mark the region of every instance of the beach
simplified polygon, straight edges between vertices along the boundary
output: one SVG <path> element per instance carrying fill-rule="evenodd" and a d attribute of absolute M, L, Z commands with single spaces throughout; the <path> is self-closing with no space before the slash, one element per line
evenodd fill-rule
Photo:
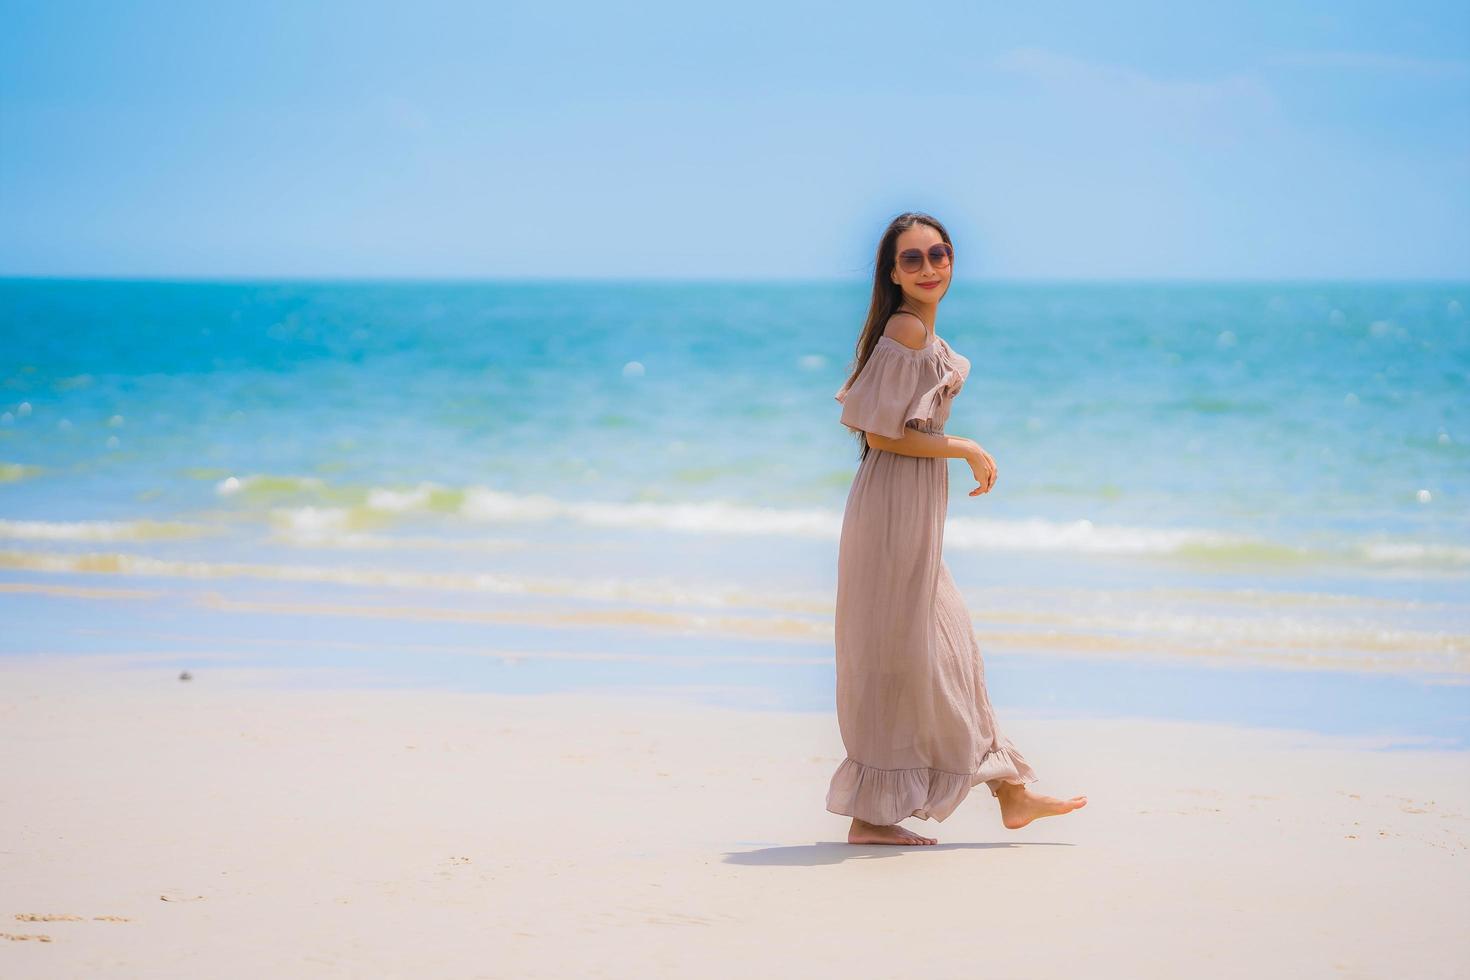
<path fill-rule="evenodd" d="M 12 356 L 0 377 L 0 922 L 0 976 L 954 977 L 1452 977 L 1470 969 L 1462 912 L 1470 898 L 1470 535 L 1463 507 L 1462 377 L 1465 284 L 956 285 L 939 333 L 975 365 L 946 430 L 984 444 L 1001 476 L 981 498 L 961 463 L 953 464 L 943 552 L 970 615 L 1000 727 L 1038 772 L 1037 792 L 1089 798 L 1085 808 L 1010 832 L 984 786 L 944 822 L 908 820 L 934 847 L 851 846 L 824 796 L 845 751 L 834 712 L 835 553 L 857 456 L 835 403 L 863 302 L 862 284 L 185 283 L 0 280 L 0 325 Z"/>
<path fill-rule="evenodd" d="M 9 5 L 0 47 L 0 980 L 411 978 L 702 980 L 1470 980 L 1470 130 L 1470 6 L 1169 5 L 1156 10 L 975 4 L 923 11 L 735 7 L 142 3 Z M 851 844 L 844 809 L 900 825 L 933 845 Z M 916 85 L 880 67 L 907 26 L 924 50 Z M 875 119 L 896 119 L 924 163 L 874 148 Z"/>
<path fill-rule="evenodd" d="M 1007 832 L 983 786 L 949 820 L 906 822 L 941 843 L 923 848 L 846 845 L 847 818 L 824 811 L 822 794 L 843 750 L 831 715 L 698 705 L 671 696 L 532 694 L 308 686 L 294 673 L 202 666 L 186 681 L 144 657 L 0 661 L 5 853 L 0 974 L 19 977 L 208 976 L 745 977 L 749 976 L 1456 977 L 1470 966 L 1463 912 L 1470 900 L 1470 765 L 1465 754 L 1372 739 L 1150 719 L 1010 719 L 1008 732 L 1039 768 L 1039 792 L 1089 795 L 1084 809 Z"/>

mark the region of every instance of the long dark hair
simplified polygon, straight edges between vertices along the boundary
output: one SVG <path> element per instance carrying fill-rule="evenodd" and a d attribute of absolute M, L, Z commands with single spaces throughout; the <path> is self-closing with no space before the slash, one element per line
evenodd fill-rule
<path fill-rule="evenodd" d="M 903 298 L 902 288 L 892 280 L 891 274 L 896 265 L 897 239 L 901 233 L 919 224 L 929 225 L 937 231 L 945 243 L 952 245 L 950 235 L 939 220 L 925 213 L 912 211 L 900 214 L 892 219 L 882 235 L 875 257 L 873 286 L 869 309 L 864 326 L 856 344 L 854 365 L 848 379 L 848 385 L 857 377 L 868 360 L 882 335 L 888 321 L 901 305 Z M 869 449 L 865 433 L 856 431 L 855 435 L 862 447 L 860 461 L 865 458 Z"/>

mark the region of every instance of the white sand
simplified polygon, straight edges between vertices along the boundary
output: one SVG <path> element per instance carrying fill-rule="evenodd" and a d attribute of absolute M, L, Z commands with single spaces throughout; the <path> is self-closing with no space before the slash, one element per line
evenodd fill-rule
<path fill-rule="evenodd" d="M 1036 721 L 998 710 L 1007 732 L 1041 774 L 1040 792 L 1089 795 L 1085 809 L 1007 832 L 982 785 L 947 822 L 905 821 L 942 843 L 910 848 L 845 845 L 846 819 L 824 811 L 826 782 L 843 754 L 834 716 L 724 710 L 647 699 L 394 692 L 272 691 L 247 673 L 205 667 L 184 684 L 168 669 L 111 667 L 98 659 L 1 666 L 0 933 L 0 977 L 474 976 L 479 977 L 1462 977 L 1470 975 L 1470 753 L 1373 750 L 1367 742 L 1165 721 Z M 30 914 L 80 917 L 25 922 Z"/>

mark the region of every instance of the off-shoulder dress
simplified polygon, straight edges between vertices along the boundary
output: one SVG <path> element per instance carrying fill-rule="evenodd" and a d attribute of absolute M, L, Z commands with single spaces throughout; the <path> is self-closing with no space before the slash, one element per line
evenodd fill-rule
<path fill-rule="evenodd" d="M 831 778 L 825 806 L 829 811 L 885 826 L 911 816 L 944 821 L 975 786 L 986 781 L 994 796 L 1001 781 L 1024 784 L 1036 780 L 1036 773 L 999 728 L 987 694 L 984 665 L 969 613 L 941 554 L 948 500 L 948 458 L 914 457 L 871 447 L 856 471 L 847 496 L 839 546 L 835 618 L 836 706 L 846 756 Z M 898 440 L 906 427 L 942 434 L 953 401 L 969 374 L 970 362 L 935 335 L 925 348 L 913 349 L 886 335 L 881 337 L 859 374 L 834 395 L 842 405 L 842 425 Z"/>

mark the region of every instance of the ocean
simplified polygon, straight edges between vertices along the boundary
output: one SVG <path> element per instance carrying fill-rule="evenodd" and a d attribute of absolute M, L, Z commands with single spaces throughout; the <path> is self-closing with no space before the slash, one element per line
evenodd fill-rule
<path fill-rule="evenodd" d="M 867 282 L 449 281 L 181 281 L 0 279 L 0 656 L 114 656 L 170 668 L 204 663 L 294 671 L 298 682 L 431 683 L 513 690 L 656 690 L 781 707 L 830 709 L 836 542 L 859 447 L 832 397 L 847 376 L 870 287 Z M 954 460 L 944 555 L 969 603 L 988 666 L 1019 710 L 1130 711 L 1463 741 L 1470 732 L 1470 318 L 1470 283 L 1213 283 L 957 282 L 941 305 L 936 332 L 973 363 L 946 430 L 976 439 L 998 462 L 996 488 L 974 499 L 967 465 Z"/>

